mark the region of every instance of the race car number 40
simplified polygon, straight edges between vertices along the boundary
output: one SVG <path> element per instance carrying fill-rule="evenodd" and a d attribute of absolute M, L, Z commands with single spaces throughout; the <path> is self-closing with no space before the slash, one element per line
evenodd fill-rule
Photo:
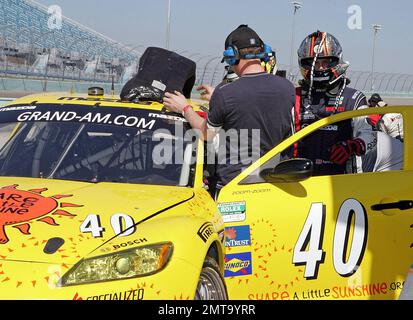
<path fill-rule="evenodd" d="M 130 216 L 122 213 L 118 213 L 111 216 L 111 226 L 115 234 L 124 237 L 133 234 L 136 230 L 134 219 Z M 89 214 L 83 222 L 80 227 L 80 231 L 83 233 L 91 233 L 93 237 L 98 238 L 103 237 L 103 233 L 106 229 L 101 225 L 101 220 L 99 215 L 93 214 Z"/>
<path fill-rule="evenodd" d="M 344 277 L 350 276 L 357 271 L 363 259 L 367 241 L 367 236 L 368 232 L 367 227 L 367 217 L 366 210 L 360 202 L 354 199 L 348 199 L 341 205 L 336 222 L 332 248 L 333 261 L 334 267 L 337 273 Z M 321 203 L 312 203 L 308 216 L 300 234 L 294 249 L 293 260 L 293 264 L 297 266 L 305 265 L 304 277 L 308 280 L 317 279 L 320 263 L 324 263 L 326 253 L 322 249 L 325 224 L 325 206 Z M 347 249 L 349 245 L 349 239 L 353 217 L 355 221 L 352 240 L 350 248 L 347 255 Z M 346 255 L 348 257 L 345 262 Z"/>

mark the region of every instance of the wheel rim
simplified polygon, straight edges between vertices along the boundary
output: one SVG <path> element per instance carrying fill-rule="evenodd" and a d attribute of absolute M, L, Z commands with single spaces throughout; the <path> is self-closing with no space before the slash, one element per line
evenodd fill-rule
<path fill-rule="evenodd" d="M 201 274 L 196 292 L 195 299 L 198 300 L 223 300 L 227 299 L 226 293 L 225 286 L 220 276 L 214 269 L 210 268 L 204 268 Z"/>

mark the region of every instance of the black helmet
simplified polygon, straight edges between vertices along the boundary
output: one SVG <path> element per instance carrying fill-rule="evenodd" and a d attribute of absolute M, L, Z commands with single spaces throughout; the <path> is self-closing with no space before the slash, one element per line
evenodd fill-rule
<path fill-rule="evenodd" d="M 381 101 L 382 101 L 382 100 L 381 96 L 377 93 L 373 93 L 368 102 L 370 103 L 372 102 L 377 103 Z"/>
<path fill-rule="evenodd" d="M 368 101 L 368 104 L 371 106 L 378 106 L 380 107 L 387 106 L 387 102 L 386 104 L 378 93 L 374 93 L 370 98 Z"/>
<path fill-rule="evenodd" d="M 348 63 L 343 61 L 342 56 L 342 47 L 336 38 L 332 35 L 326 32 L 316 31 L 305 38 L 302 42 L 298 50 L 298 60 L 301 72 L 305 82 L 311 81 L 315 87 L 322 87 L 333 83 L 342 77 L 345 73 L 349 65 Z M 329 59 L 329 67 L 322 71 L 317 71 L 314 69 L 317 58 L 325 58 Z"/>

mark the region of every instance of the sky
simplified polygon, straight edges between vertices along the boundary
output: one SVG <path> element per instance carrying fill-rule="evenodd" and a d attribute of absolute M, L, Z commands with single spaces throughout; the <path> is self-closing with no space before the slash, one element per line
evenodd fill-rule
<path fill-rule="evenodd" d="M 413 0 L 299 0 L 303 5 L 294 16 L 292 0 L 157 0 L 35 0 L 46 6 L 57 5 L 61 7 L 63 15 L 112 39 L 131 47 L 141 45 L 145 47 L 150 46 L 166 47 L 167 41 L 168 11 L 168 1 L 171 3 L 169 49 L 181 52 L 214 56 L 221 56 L 224 49 L 224 41 L 228 34 L 240 24 L 247 24 L 257 32 L 263 40 L 275 50 L 279 64 L 289 65 L 291 58 L 291 48 L 293 47 L 293 64 L 298 65 L 296 52 L 302 40 L 309 34 L 317 30 L 325 31 L 334 35 L 342 45 L 344 59 L 350 62 L 350 71 L 372 71 L 373 42 L 375 37 L 374 72 L 381 72 L 413 74 L 413 39 L 411 21 L 411 14 L 413 10 Z M 378 24 L 383 27 L 374 38 L 373 24 Z M 293 20 L 296 26 L 293 33 Z"/>

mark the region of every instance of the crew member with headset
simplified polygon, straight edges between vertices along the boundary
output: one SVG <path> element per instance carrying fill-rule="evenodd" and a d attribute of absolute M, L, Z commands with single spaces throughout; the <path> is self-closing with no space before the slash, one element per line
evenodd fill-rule
<path fill-rule="evenodd" d="M 218 180 L 217 188 L 219 189 L 228 183 L 244 169 L 257 159 L 250 159 L 249 163 L 243 162 L 243 155 L 248 154 L 257 158 L 263 155 L 292 134 L 292 114 L 295 98 L 295 90 L 292 83 L 281 77 L 267 73 L 261 62 L 270 59 L 273 53 L 272 49 L 264 43 L 255 31 L 246 25 L 241 25 L 229 34 L 225 42 L 225 49 L 223 59 L 235 72 L 240 78 L 236 81 L 219 86 L 214 91 L 210 100 L 208 116 L 206 120 L 194 112 L 183 95 L 178 92 L 165 94 L 164 103 L 167 108 L 173 112 L 182 113 L 186 119 L 195 129 L 199 129 L 204 139 L 211 141 L 216 134 L 226 132 L 231 129 L 236 130 L 239 138 L 241 130 L 248 129 L 248 149 L 241 148 L 245 143 L 240 146 L 239 139 L 219 139 L 226 142 L 226 161 L 218 164 L 217 172 Z M 259 130 L 259 142 L 252 132 L 253 128 Z M 258 144 L 259 149 L 256 155 L 251 146 Z"/>

